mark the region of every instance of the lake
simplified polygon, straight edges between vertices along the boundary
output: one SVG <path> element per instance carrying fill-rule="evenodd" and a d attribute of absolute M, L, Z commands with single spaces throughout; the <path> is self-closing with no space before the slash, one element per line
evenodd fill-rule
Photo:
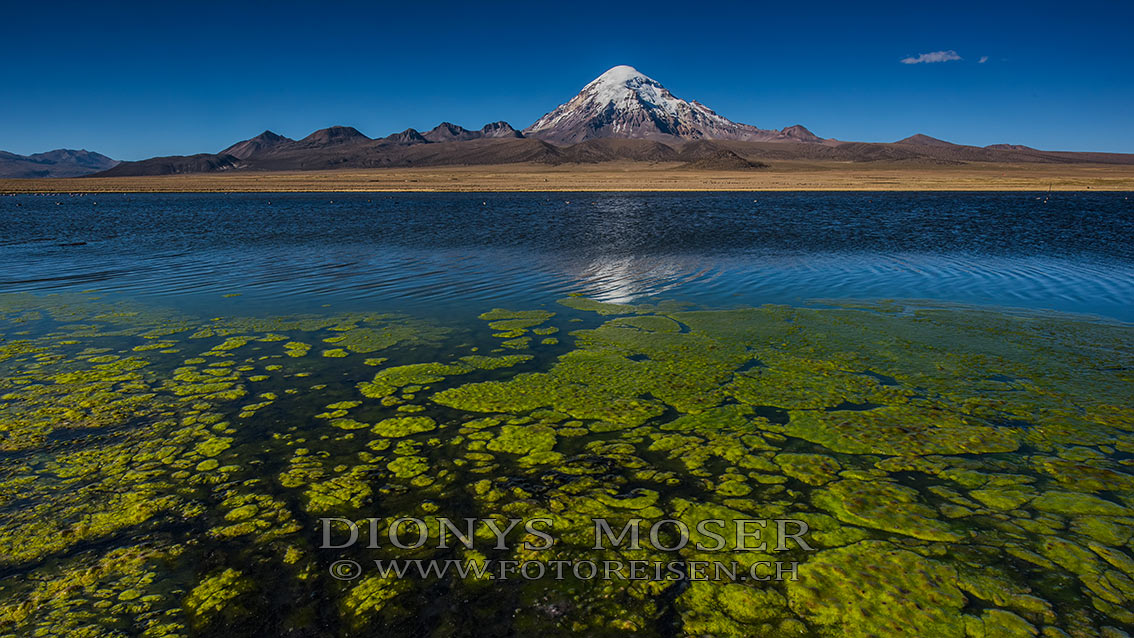
<path fill-rule="evenodd" d="M 1134 286 L 1134 210 L 1127 194 L 692 193 L 688 194 L 327 194 L 15 196 L 3 199 L 1 285 L 8 290 L 47 291 L 91 288 L 136 296 L 164 296 L 167 303 L 214 302 L 216 294 L 236 292 L 276 309 L 334 302 L 368 307 L 468 308 L 488 304 L 541 302 L 574 292 L 613 302 L 664 296 L 710 305 L 800 303 L 819 298 L 915 298 L 1092 313 L 1130 321 Z"/>
<path fill-rule="evenodd" d="M 902 636 L 915 626 L 924 636 L 1122 636 L 1134 628 L 1134 205 L 1118 193 L 704 193 L 324 194 L 0 196 L 0 635 L 185 636 L 529 636 Z"/>

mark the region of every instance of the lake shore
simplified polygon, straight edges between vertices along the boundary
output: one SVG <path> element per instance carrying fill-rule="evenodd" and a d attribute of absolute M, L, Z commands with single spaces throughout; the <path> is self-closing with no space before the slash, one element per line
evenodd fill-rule
<path fill-rule="evenodd" d="M 871 163 L 786 161 L 773 163 L 769 168 L 743 171 L 716 171 L 684 169 L 675 163 L 616 162 L 590 165 L 568 165 L 520 164 L 410 168 L 349 169 L 331 171 L 206 173 L 137 177 L 46 179 L 0 179 L 0 193 L 285 192 L 532 192 L 663 191 L 1049 191 L 1134 191 L 1134 166 L 1091 164 L 973 164 L 921 167 L 889 163 Z"/>

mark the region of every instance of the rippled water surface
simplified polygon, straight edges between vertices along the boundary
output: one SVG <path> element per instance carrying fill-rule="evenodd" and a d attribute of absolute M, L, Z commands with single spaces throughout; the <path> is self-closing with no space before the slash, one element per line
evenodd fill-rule
<path fill-rule="evenodd" d="M 1134 210 L 1127 194 L 992 194 L 822 193 L 534 194 L 334 194 L 21 196 L 0 198 L 0 286 L 9 290 L 96 289 L 188 299 L 238 292 L 276 307 L 298 308 L 332 299 L 365 305 L 449 307 L 545 299 L 579 292 L 606 301 L 640 300 L 658 295 L 714 305 L 798 302 L 818 298 L 919 298 L 1094 313 L 1126 320 L 1134 318 L 1129 300 L 1134 298 Z"/>

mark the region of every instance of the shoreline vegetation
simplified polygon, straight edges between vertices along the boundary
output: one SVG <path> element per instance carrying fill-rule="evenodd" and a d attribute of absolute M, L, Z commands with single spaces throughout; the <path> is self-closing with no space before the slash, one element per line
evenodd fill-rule
<path fill-rule="evenodd" d="M 530 163 L 476 166 L 355 169 L 308 171 L 201 173 L 154 176 L 105 178 L 0 179 L 0 194 L 71 193 L 214 192 L 475 192 L 732 191 L 1134 191 L 1134 166 L 1093 164 L 968 164 L 917 168 L 895 163 L 783 161 L 762 169 L 738 170 L 702 170 L 683 168 L 676 162 L 615 162 L 593 165 L 550 165 Z"/>

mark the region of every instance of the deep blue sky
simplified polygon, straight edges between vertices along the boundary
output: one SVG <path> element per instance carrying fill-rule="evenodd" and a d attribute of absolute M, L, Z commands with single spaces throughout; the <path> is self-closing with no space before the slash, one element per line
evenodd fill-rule
<path fill-rule="evenodd" d="M 61 147 L 93 149 L 119 159 L 214 151 L 268 129 L 296 138 L 332 124 L 350 125 L 375 138 L 410 127 L 426 130 L 444 119 L 471 128 L 502 118 L 520 129 L 567 99 L 608 67 L 628 63 L 662 83 L 679 97 L 700 101 L 733 120 L 773 129 L 800 122 L 822 136 L 847 140 L 891 141 L 919 132 L 964 144 L 1019 143 L 1047 149 L 1134 152 L 1134 3 L 1124 0 L 997 2 L 820 2 L 711 4 L 706 2 L 458 3 L 408 8 L 408 3 L 189 3 L 39 2 L 6 0 L 0 25 L 5 60 L 0 66 L 0 149 L 27 154 Z M 904 65 L 901 59 L 950 50 L 962 60 Z"/>

